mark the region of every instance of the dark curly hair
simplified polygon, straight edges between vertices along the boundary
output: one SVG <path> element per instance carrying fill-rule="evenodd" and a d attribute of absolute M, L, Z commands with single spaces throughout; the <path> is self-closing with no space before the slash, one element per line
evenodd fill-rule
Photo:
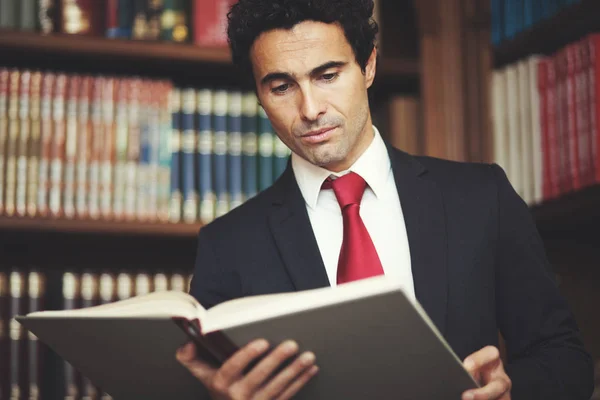
<path fill-rule="evenodd" d="M 232 6 L 228 16 L 228 39 L 232 54 L 233 63 L 237 66 L 249 81 L 253 83 L 253 76 L 250 58 L 250 50 L 257 37 L 264 32 L 276 29 L 290 29 L 299 23 L 308 20 L 327 23 L 338 23 L 343 30 L 346 38 L 352 48 L 357 62 L 364 73 L 368 59 L 374 47 L 378 26 L 372 18 L 374 7 L 374 0 L 240 0 Z"/>

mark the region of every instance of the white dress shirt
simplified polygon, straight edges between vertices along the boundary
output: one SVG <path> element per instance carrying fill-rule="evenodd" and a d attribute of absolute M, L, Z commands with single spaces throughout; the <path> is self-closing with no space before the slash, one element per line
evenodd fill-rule
<path fill-rule="evenodd" d="M 377 128 L 373 126 L 374 138 L 368 148 L 347 171 L 335 173 L 314 165 L 292 152 L 291 159 L 292 167 L 301 192 L 304 197 L 309 217 L 331 286 L 336 286 L 337 266 L 343 235 L 343 219 L 339 205 L 333 190 L 321 190 L 322 183 L 329 175 L 340 176 L 351 171 L 361 176 L 368 184 L 361 202 L 360 214 L 374 244 L 382 264 L 386 277 L 400 280 L 408 298 L 415 299 L 414 288 L 409 247 L 403 214 L 387 149 Z"/>

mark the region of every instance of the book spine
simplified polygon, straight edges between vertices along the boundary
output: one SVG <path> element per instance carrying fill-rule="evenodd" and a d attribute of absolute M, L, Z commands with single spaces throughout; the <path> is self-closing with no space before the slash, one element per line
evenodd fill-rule
<path fill-rule="evenodd" d="M 81 77 L 77 75 L 71 75 L 68 79 L 68 87 L 66 109 L 66 134 L 64 144 L 64 172 L 63 179 L 64 183 L 63 202 L 63 206 L 64 216 L 69 219 L 75 218 L 75 201 L 76 167 L 78 132 L 78 109 L 80 98 Z"/>
<path fill-rule="evenodd" d="M 26 204 L 27 176 L 28 151 L 31 127 L 30 124 L 30 98 L 31 72 L 24 69 L 21 73 L 21 79 L 19 91 L 19 109 L 18 113 L 19 123 L 19 137 L 17 147 L 17 165 L 16 188 L 16 214 L 21 217 L 26 215 Z"/>
<path fill-rule="evenodd" d="M 158 214 L 158 196 L 160 183 L 159 182 L 159 165 L 160 127 L 160 109 L 161 103 L 160 101 L 161 89 L 159 81 L 152 81 L 150 84 L 151 98 L 149 112 L 150 122 L 150 133 L 149 164 L 150 170 L 149 187 L 150 193 L 149 198 L 150 202 L 149 209 L 151 220 L 156 221 Z"/>
<path fill-rule="evenodd" d="M 194 121 L 194 117 L 196 110 L 196 93 L 194 88 L 186 88 L 181 91 L 182 132 L 182 139 L 181 143 L 182 151 L 183 197 L 183 218 L 185 222 L 190 223 L 197 221 L 198 217 L 198 211 L 199 195 L 198 190 L 195 184 L 195 174 L 197 170 L 195 166 L 196 150 L 197 146 L 196 142 L 197 138 Z"/>
<path fill-rule="evenodd" d="M 49 34 L 55 32 L 57 28 L 59 4 L 58 4 L 60 0 L 38 0 L 38 19 L 37 23 L 42 34 Z"/>
<path fill-rule="evenodd" d="M 160 138 L 158 149 L 158 219 L 162 222 L 167 222 L 170 218 L 171 182 L 171 158 L 172 152 L 170 146 L 172 142 L 171 136 L 172 116 L 170 108 L 172 85 L 169 81 L 161 81 L 159 85 L 159 97 L 160 103 L 158 108 L 159 116 L 159 132 Z"/>
<path fill-rule="evenodd" d="M 285 144 L 277 135 L 274 135 L 274 149 L 273 153 L 274 155 L 273 159 L 274 163 L 273 168 L 273 182 L 279 178 L 285 170 L 287 166 L 288 160 L 291 153 L 289 148 Z"/>
<path fill-rule="evenodd" d="M 103 136 L 101 144 L 100 159 L 100 211 L 103 218 L 108 220 L 112 218 L 113 214 L 112 200 L 114 195 L 114 187 L 113 172 L 115 164 L 115 111 L 116 79 L 112 77 L 104 77 L 102 87 L 102 118 Z"/>
<path fill-rule="evenodd" d="M 131 39 L 132 35 L 132 26 L 134 19 L 134 0 L 118 0 L 118 31 L 116 37 L 127 39 Z"/>
<path fill-rule="evenodd" d="M 199 0 L 194 0 L 193 9 L 194 44 L 204 46 L 225 46 L 227 43 L 226 32 L 227 14 L 232 3 L 231 0 L 213 0 L 209 1 Z"/>
<path fill-rule="evenodd" d="M 150 100 L 150 89 L 148 80 L 144 80 L 141 86 L 139 119 L 140 127 L 140 148 L 138 169 L 137 194 L 137 208 L 136 215 L 139 220 L 145 220 L 149 218 L 149 206 L 150 152 L 150 128 L 149 124 Z"/>
<path fill-rule="evenodd" d="M 65 106 L 67 91 L 68 79 L 66 75 L 62 73 L 56 76 L 53 100 L 53 125 L 54 127 L 51 148 L 50 183 L 49 202 L 50 214 L 55 217 L 61 216 L 63 210 L 61 209 L 62 199 L 63 170 L 65 147 L 66 128 L 65 123 L 65 114 L 66 110 Z"/>
<path fill-rule="evenodd" d="M 542 202 L 543 198 L 543 145 L 542 138 L 541 109 L 541 98 L 538 87 L 539 78 L 538 73 L 538 67 L 541 57 L 539 56 L 531 56 L 528 61 L 529 77 L 528 88 L 531 104 L 531 117 L 532 121 L 531 125 L 532 133 L 532 149 L 534 185 L 533 196 L 533 203 L 538 204 Z"/>
<path fill-rule="evenodd" d="M 558 102 L 556 79 L 556 66 L 554 58 L 550 58 L 546 64 L 547 68 L 546 75 L 546 88 L 547 134 L 548 168 L 549 191 L 550 199 L 559 196 L 559 170 L 560 162 L 557 142 L 559 119 L 557 116 Z"/>
<path fill-rule="evenodd" d="M 0 2 L 0 28 L 14 29 L 18 28 L 19 18 L 18 8 L 19 2 L 16 0 L 4 0 Z"/>
<path fill-rule="evenodd" d="M 135 78 L 130 81 L 128 105 L 128 140 L 126 162 L 125 203 L 125 217 L 129 220 L 134 220 L 136 216 L 136 201 L 138 173 L 138 165 L 140 158 L 140 119 L 139 115 L 140 107 L 140 101 L 142 82 L 141 78 Z"/>
<path fill-rule="evenodd" d="M 61 5 L 61 32 L 67 34 L 91 36 L 104 36 L 106 29 L 106 11 L 104 10 L 105 2 L 100 2 L 96 0 L 62 0 Z"/>
<path fill-rule="evenodd" d="M 31 74 L 30 109 L 31 135 L 27 152 L 28 154 L 27 176 L 26 180 L 27 184 L 27 198 L 26 202 L 27 208 L 27 215 L 32 217 L 37 215 L 37 198 L 39 182 L 39 161 L 41 150 L 41 132 L 42 128 L 41 111 L 42 73 L 38 71 Z"/>
<path fill-rule="evenodd" d="M 228 93 L 226 90 L 218 90 L 214 92 L 213 105 L 214 137 L 214 180 L 216 199 L 216 210 L 215 215 L 217 218 L 226 214 L 230 209 L 228 186 L 227 149 L 228 149 L 227 138 L 228 134 L 227 129 L 227 123 L 228 103 L 227 105 Z"/>
<path fill-rule="evenodd" d="M 269 187 L 272 183 L 273 175 L 273 166 L 274 136 L 273 129 L 263 108 L 259 107 L 258 117 L 259 139 L 259 144 L 258 148 L 259 156 L 258 160 L 259 166 L 259 191 L 262 191 Z"/>
<path fill-rule="evenodd" d="M 81 306 L 84 308 L 92 307 L 99 304 L 99 285 L 98 278 L 93 273 L 85 271 L 81 276 Z M 97 389 L 90 379 L 82 375 L 81 386 L 82 399 L 88 400 L 97 399 L 98 395 Z"/>
<path fill-rule="evenodd" d="M 129 120 L 128 105 L 129 103 L 131 82 L 127 79 L 120 79 L 115 81 L 116 97 L 115 117 L 116 121 L 115 126 L 115 159 L 113 179 L 114 184 L 113 211 L 115 219 L 120 220 L 124 219 L 125 213 L 125 195 L 126 187 L 129 129 Z"/>
<path fill-rule="evenodd" d="M 19 26 L 20 30 L 25 31 L 33 31 L 37 30 L 36 5 L 37 0 L 20 0 L 21 3 L 19 13 Z"/>
<path fill-rule="evenodd" d="M 600 74 L 600 63 L 598 58 L 600 58 L 600 51 L 597 50 L 600 43 L 600 35 L 595 34 L 590 36 L 588 41 L 589 57 L 588 78 L 589 76 L 589 100 L 591 141 L 592 157 L 595 173 L 595 182 L 600 182 L 600 131 L 598 122 L 600 102 L 597 100 L 600 93 L 600 80 L 598 75 Z"/>
<path fill-rule="evenodd" d="M 28 391 L 29 395 L 28 400 L 37 400 L 41 398 L 41 382 L 43 374 L 43 362 L 41 348 L 37 336 L 28 330 L 27 340 L 28 338 L 28 374 L 29 386 Z M 45 286 L 45 276 L 39 272 L 33 271 L 29 273 L 28 291 L 29 295 L 29 313 L 43 310 L 43 301 Z"/>
<path fill-rule="evenodd" d="M 242 132 L 241 124 L 242 104 L 242 93 L 238 91 L 232 91 L 228 93 L 228 111 L 227 115 L 228 121 L 227 127 L 228 131 L 227 135 L 228 155 L 228 180 L 230 203 L 230 209 L 236 208 L 242 204 L 243 200 L 242 177 Z"/>
<path fill-rule="evenodd" d="M 63 304 L 63 309 L 68 310 L 75 309 L 80 307 L 80 289 L 81 281 L 79 275 L 69 272 L 64 272 L 62 282 Z M 78 374 L 74 367 L 67 361 L 63 361 L 65 400 L 74 400 L 78 399 L 80 395 L 78 381 Z"/>
<path fill-rule="evenodd" d="M 23 326 L 14 318 L 18 315 L 22 315 L 25 311 L 25 303 L 24 294 L 26 290 L 26 283 L 23 271 L 15 270 L 11 272 L 10 283 L 11 300 L 10 341 L 10 384 L 11 388 L 10 395 L 10 399 L 19 399 L 27 396 L 26 383 L 27 379 L 25 375 L 26 369 L 25 359 L 26 352 Z"/>
<path fill-rule="evenodd" d="M 89 188 L 88 207 L 89 215 L 92 219 L 96 219 L 100 218 L 100 178 L 102 149 L 104 138 L 102 100 L 103 77 L 94 77 L 92 83 L 92 89 L 90 115 L 91 121 L 90 156 L 88 182 L 89 180 Z"/>
<path fill-rule="evenodd" d="M 8 398 L 10 391 L 10 338 L 9 334 L 10 314 L 10 305 L 9 282 L 7 274 L 0 270 L 0 398 Z"/>
<path fill-rule="evenodd" d="M 54 125 L 53 120 L 53 102 L 55 79 L 55 75 L 46 71 L 43 75 L 40 110 L 41 124 L 41 135 L 40 139 L 41 145 L 39 155 L 39 165 L 37 181 L 38 181 L 37 200 L 37 210 L 39 215 L 44 217 L 49 214 L 50 171 Z"/>
<path fill-rule="evenodd" d="M 170 191 L 171 195 L 170 202 L 170 221 L 176 223 L 180 222 L 182 217 L 182 199 L 181 172 L 181 99 L 181 93 L 179 88 L 173 88 L 170 98 L 171 126 L 171 142 L 170 146 L 171 154 L 171 168 Z"/>
<path fill-rule="evenodd" d="M 589 130 L 586 104 L 587 100 L 586 77 L 584 70 L 582 48 L 585 48 L 581 40 L 573 44 L 574 58 L 573 72 L 574 96 L 573 105 L 575 117 L 577 146 L 578 152 L 577 156 L 580 175 L 580 187 L 584 187 L 591 184 L 590 177 L 589 141 Z"/>
<path fill-rule="evenodd" d="M 577 111 L 576 107 L 577 99 L 576 100 L 577 92 L 576 85 L 575 60 L 577 51 L 576 44 L 571 44 L 566 47 L 566 84 L 567 106 L 567 115 L 568 127 L 567 132 L 569 147 L 570 171 L 569 176 L 573 190 L 578 190 L 582 188 L 581 179 L 581 163 L 579 155 L 579 127 L 577 123 Z"/>
<path fill-rule="evenodd" d="M 214 166 L 214 136 L 213 113 L 213 102 L 214 92 L 210 89 L 202 89 L 197 92 L 197 111 L 198 125 L 197 132 L 198 138 L 197 142 L 198 166 L 199 173 L 197 179 L 197 185 L 199 189 L 200 201 L 200 220 L 204 223 L 209 223 L 215 218 L 216 204 L 216 200 L 214 180 L 215 173 Z"/>
<path fill-rule="evenodd" d="M 89 192 L 88 185 L 88 174 L 90 162 L 91 150 L 90 142 L 91 140 L 91 124 L 90 113 L 92 93 L 92 86 L 93 76 L 82 76 L 79 97 L 77 121 L 78 130 L 77 135 L 76 153 L 75 202 L 76 213 L 79 218 L 86 218 L 88 215 L 88 205 L 89 201 L 88 196 Z"/>
<path fill-rule="evenodd" d="M 6 163 L 5 214 L 11 216 L 15 214 L 16 208 L 16 191 L 17 169 L 17 157 L 19 133 L 19 97 L 20 71 L 16 69 L 10 70 L 9 82 L 8 105 L 8 137 Z"/>
<path fill-rule="evenodd" d="M 245 92 L 243 99 L 242 126 L 242 132 L 243 140 L 242 145 L 243 177 L 243 189 L 245 201 L 257 195 L 258 181 L 257 175 L 258 171 L 258 147 L 257 126 L 258 100 L 253 92 Z"/>
<path fill-rule="evenodd" d="M 105 34 L 107 38 L 117 38 L 119 33 L 119 0 L 106 0 L 106 29 Z"/>
<path fill-rule="evenodd" d="M 7 109 L 9 89 L 9 71 L 5 68 L 0 68 L 0 215 L 4 214 L 5 201 L 4 197 L 5 193 L 5 187 L 6 181 L 5 177 L 6 167 L 6 154 L 8 138 L 8 116 Z"/>

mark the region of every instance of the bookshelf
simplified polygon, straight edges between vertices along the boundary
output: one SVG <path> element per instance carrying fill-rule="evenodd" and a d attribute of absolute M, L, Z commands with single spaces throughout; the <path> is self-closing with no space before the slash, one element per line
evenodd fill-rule
<path fill-rule="evenodd" d="M 561 9 L 558 13 L 542 21 L 526 30 L 516 34 L 513 38 L 503 41 L 493 49 L 494 67 L 499 68 L 531 54 L 549 54 L 567 44 L 579 39 L 587 33 L 600 29 L 600 3 L 596 0 L 581 0 L 581 1 Z"/>
<path fill-rule="evenodd" d="M 174 238 L 195 238 L 202 227 L 202 223 L 183 223 L 122 221 L 100 220 L 45 218 L 15 217 L 0 217 L 0 232 L 34 232 L 83 234 L 121 237 L 131 236 L 151 238 L 169 237 Z"/>
<path fill-rule="evenodd" d="M 553 270 L 557 275 L 560 288 L 572 308 L 580 328 L 585 343 L 597 363 L 598 375 L 600 374 L 600 321 L 597 317 L 597 306 L 600 302 L 598 287 L 600 283 L 600 252 L 600 236 L 597 231 L 600 221 L 600 185 L 597 179 L 580 189 L 567 191 L 556 197 L 549 198 L 530 207 L 534 219 L 543 241 Z M 600 32 L 600 3 L 596 0 L 581 0 L 568 5 L 564 5 L 552 15 L 541 20 L 510 38 L 491 46 L 492 61 L 495 71 L 503 70 L 532 55 L 539 55 L 552 57 L 559 53 L 569 45 L 579 41 L 591 33 Z M 593 398 L 600 398 L 600 387 L 597 382 L 597 390 Z M 531 154 L 522 154 L 523 159 L 531 158 Z M 595 133 L 596 140 L 600 139 L 597 129 Z"/>

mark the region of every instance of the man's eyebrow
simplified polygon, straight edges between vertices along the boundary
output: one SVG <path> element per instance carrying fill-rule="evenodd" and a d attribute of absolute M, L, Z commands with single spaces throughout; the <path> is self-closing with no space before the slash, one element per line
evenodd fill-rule
<path fill-rule="evenodd" d="M 310 73 L 311 76 L 317 75 L 331 68 L 339 68 L 344 66 L 348 64 L 348 62 L 342 61 L 329 61 L 313 69 Z"/>
<path fill-rule="evenodd" d="M 323 72 L 328 69 L 333 68 L 337 68 L 342 67 L 348 64 L 348 62 L 342 61 L 330 61 L 316 67 L 310 71 L 309 75 L 312 76 L 317 75 Z M 264 76 L 261 80 L 261 84 L 263 85 L 267 84 L 272 81 L 277 80 L 294 80 L 294 78 L 291 74 L 283 72 L 273 72 Z"/>

